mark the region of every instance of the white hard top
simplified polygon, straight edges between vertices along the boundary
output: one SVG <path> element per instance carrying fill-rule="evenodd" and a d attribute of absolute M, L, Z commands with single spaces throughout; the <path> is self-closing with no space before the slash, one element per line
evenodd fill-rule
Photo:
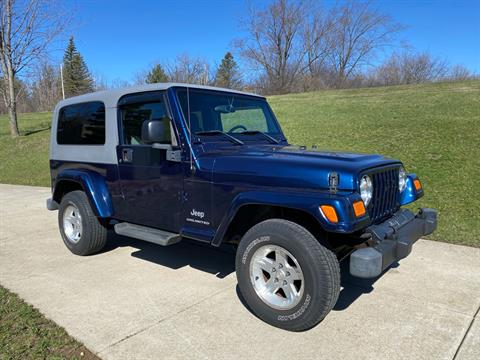
<path fill-rule="evenodd" d="M 69 98 L 61 101 L 57 104 L 56 109 L 58 109 L 66 105 L 92 101 L 100 101 L 104 102 L 106 107 L 116 107 L 119 99 L 123 96 L 129 94 L 161 90 L 165 90 L 172 87 L 183 87 L 221 91 L 259 97 L 263 97 L 259 95 L 251 93 L 228 89 L 216 87 L 200 85 L 180 83 L 156 83 L 152 84 L 148 84 L 122 88 L 89 93 L 82 95 Z"/>

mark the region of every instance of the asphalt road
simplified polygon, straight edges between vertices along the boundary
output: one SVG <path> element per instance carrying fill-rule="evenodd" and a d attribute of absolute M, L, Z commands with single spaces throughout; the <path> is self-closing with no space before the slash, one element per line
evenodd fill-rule
<path fill-rule="evenodd" d="M 45 210 L 45 199 L 50 196 L 48 188 L 0 185 L 0 284 L 19 295 L 104 359 L 340 359 L 480 359 L 480 249 L 421 240 L 414 247 L 413 254 L 375 281 L 358 281 L 344 273 L 340 298 L 334 310 L 314 329 L 301 333 L 291 333 L 274 328 L 257 319 L 244 305 L 237 291 L 234 269 L 234 255 L 229 251 L 212 249 L 184 241 L 166 248 L 135 240 L 112 235 L 104 252 L 94 256 L 80 257 L 71 254 L 63 244 L 57 228 L 57 213 Z"/>

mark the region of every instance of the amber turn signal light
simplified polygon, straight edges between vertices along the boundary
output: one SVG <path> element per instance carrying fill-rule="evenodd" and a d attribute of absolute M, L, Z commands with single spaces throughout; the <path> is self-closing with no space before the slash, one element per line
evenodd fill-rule
<path fill-rule="evenodd" d="M 360 217 L 366 214 L 366 210 L 363 201 L 357 201 L 353 203 L 353 207 L 354 211 L 356 217 Z"/>
<path fill-rule="evenodd" d="M 422 187 L 421 183 L 419 179 L 416 179 L 413 181 L 415 189 L 418 191 L 422 189 Z"/>
<path fill-rule="evenodd" d="M 337 215 L 334 207 L 329 205 L 321 205 L 320 208 L 325 218 L 332 223 L 338 223 L 338 217 Z"/>

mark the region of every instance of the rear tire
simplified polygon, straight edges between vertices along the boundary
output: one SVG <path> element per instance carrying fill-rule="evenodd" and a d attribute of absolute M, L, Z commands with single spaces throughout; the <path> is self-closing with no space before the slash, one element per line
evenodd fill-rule
<path fill-rule="evenodd" d="M 266 322 L 276 327 L 291 331 L 302 331 L 310 329 L 319 323 L 331 310 L 337 301 L 340 290 L 340 271 L 338 261 L 334 253 L 321 244 L 313 235 L 300 225 L 283 219 L 269 219 L 254 226 L 243 236 L 238 248 L 236 258 L 236 271 L 239 288 L 246 302 L 254 314 Z"/>
<path fill-rule="evenodd" d="M 92 254 L 100 251 L 105 245 L 107 238 L 107 229 L 95 215 L 91 207 L 86 194 L 82 191 L 73 191 L 66 194 L 62 199 L 59 207 L 58 218 L 59 227 L 62 238 L 68 249 L 74 254 L 83 256 Z"/>

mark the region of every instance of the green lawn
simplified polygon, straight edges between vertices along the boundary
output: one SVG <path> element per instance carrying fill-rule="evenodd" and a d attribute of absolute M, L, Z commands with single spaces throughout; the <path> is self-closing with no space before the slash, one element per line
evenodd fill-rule
<path fill-rule="evenodd" d="M 430 238 L 437 240 L 480 247 L 480 80 L 467 82 L 443 83 L 382 88 L 326 91 L 271 97 L 269 100 L 279 119 L 290 142 L 301 145 L 317 144 L 320 148 L 370 153 L 378 153 L 403 160 L 408 172 L 416 172 L 422 180 L 427 195 L 414 206 L 427 206 L 439 209 L 440 216 L 439 230 Z M 8 122 L 5 116 L 0 116 L 0 182 L 49 186 L 48 151 L 50 113 L 22 114 L 20 118 L 20 131 L 25 135 L 13 140 L 8 136 Z"/>
<path fill-rule="evenodd" d="M 0 286 L 0 359 L 99 359 L 89 351 L 85 347 L 69 336 L 66 331 L 41 315 L 36 309 L 20 300 L 16 295 L 9 292 Z"/>
<path fill-rule="evenodd" d="M 22 136 L 15 139 L 10 138 L 7 116 L 0 114 L 0 183 L 21 184 L 43 186 L 50 186 L 49 161 L 49 143 L 50 135 L 51 113 L 19 114 L 19 125 Z"/>

